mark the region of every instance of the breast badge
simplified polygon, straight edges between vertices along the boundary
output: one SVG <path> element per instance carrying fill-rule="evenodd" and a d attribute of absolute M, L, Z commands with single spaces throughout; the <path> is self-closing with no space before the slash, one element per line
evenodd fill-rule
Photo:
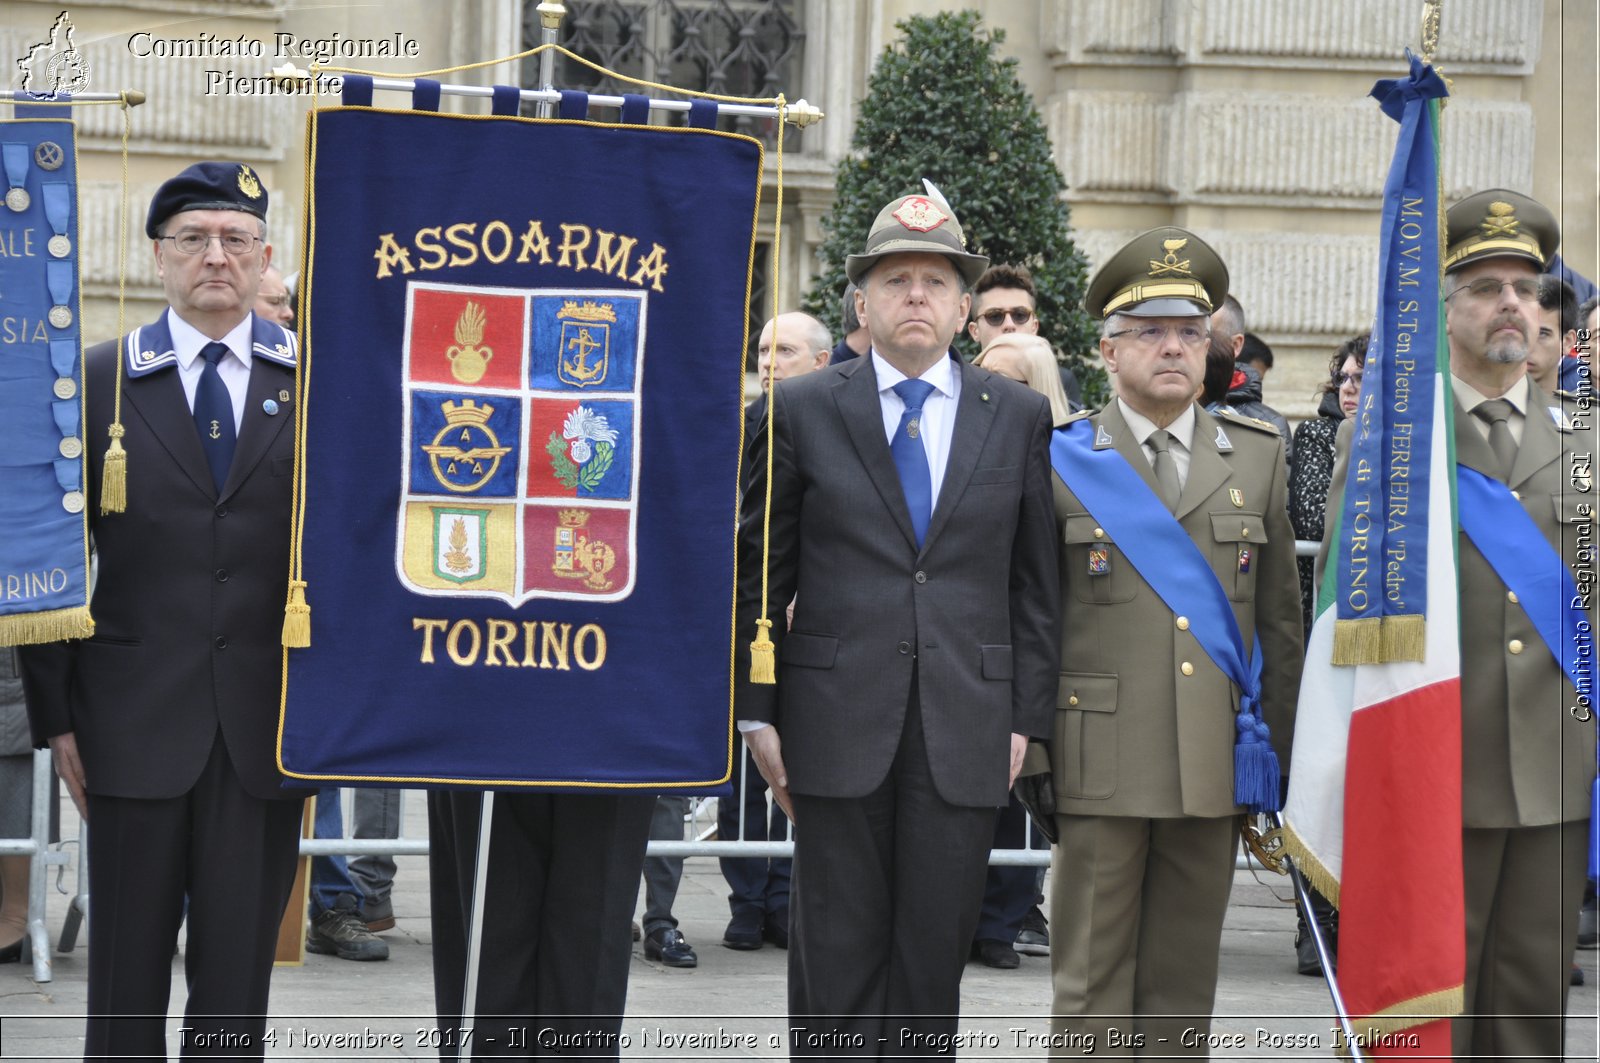
<path fill-rule="evenodd" d="M 639 375 L 645 302 L 641 292 L 465 287 L 417 282 L 410 285 L 405 358 L 405 502 L 401 515 L 399 563 L 404 584 L 415 593 L 451 597 L 493 597 L 515 606 L 534 598 L 617 601 L 631 594 L 638 494 Z"/>

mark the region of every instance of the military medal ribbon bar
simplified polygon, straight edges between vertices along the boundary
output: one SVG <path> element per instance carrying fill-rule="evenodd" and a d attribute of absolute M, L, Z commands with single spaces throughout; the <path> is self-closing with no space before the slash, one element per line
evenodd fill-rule
<path fill-rule="evenodd" d="M 0 211 L 0 645 L 35 643 L 93 634 L 88 607 L 88 544 L 82 437 L 82 346 L 78 326 L 77 206 L 74 123 L 69 119 L 19 118 L 0 122 L 0 152 L 7 184 L 6 209 Z"/>

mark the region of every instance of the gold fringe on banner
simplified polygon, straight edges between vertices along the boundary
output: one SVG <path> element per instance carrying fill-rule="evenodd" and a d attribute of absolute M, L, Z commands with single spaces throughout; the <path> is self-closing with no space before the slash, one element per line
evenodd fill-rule
<path fill-rule="evenodd" d="M 1406 614 L 1383 618 L 1380 639 L 1380 655 L 1383 662 L 1413 661 L 1421 662 L 1425 659 L 1426 639 L 1426 620 L 1422 614 Z"/>
<path fill-rule="evenodd" d="M 1459 986 L 1429 993 L 1397 1003 L 1374 1015 L 1349 1017 L 1364 1058 L 1373 1058 L 1375 1048 L 1382 1051 L 1386 1038 L 1398 1048 L 1404 1044 L 1394 1038 L 1409 1029 L 1443 1018 L 1452 1018 L 1464 1012 L 1464 990 Z M 1336 1056 L 1343 1059 L 1351 1058 L 1349 1046 L 1341 1031 L 1335 1026 L 1333 1049 Z"/>
<path fill-rule="evenodd" d="M 1339 665 L 1373 664 L 1380 663 L 1382 617 L 1342 619 L 1336 621 L 1332 651 L 1332 664 Z"/>
<path fill-rule="evenodd" d="M 67 639 L 88 638 L 94 633 L 94 624 L 87 606 L 73 606 L 68 608 L 0 617 L 0 646 L 13 646 L 53 642 Z"/>
<path fill-rule="evenodd" d="M 1286 825 L 1279 836 L 1281 840 L 1281 852 L 1292 860 L 1295 869 L 1309 885 L 1337 908 L 1339 901 L 1339 883 L 1328 868 L 1306 847 L 1303 841 L 1295 832 L 1292 826 Z"/>

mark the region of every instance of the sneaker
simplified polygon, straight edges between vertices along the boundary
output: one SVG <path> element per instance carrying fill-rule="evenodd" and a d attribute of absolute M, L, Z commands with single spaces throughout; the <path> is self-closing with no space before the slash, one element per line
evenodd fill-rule
<path fill-rule="evenodd" d="M 1047 921 L 1038 907 L 1034 905 L 1025 915 L 1015 942 L 1015 951 L 1021 954 L 1036 956 L 1048 956 L 1050 952 L 1050 941 Z"/>
<path fill-rule="evenodd" d="M 358 961 L 385 961 L 389 956 L 389 945 L 369 931 L 358 911 L 352 907 L 336 907 L 317 914 L 312 920 L 306 936 L 306 950 L 312 953 L 324 955 L 336 955 L 342 959 Z"/>
<path fill-rule="evenodd" d="M 657 960 L 667 967 L 684 968 L 697 968 L 697 956 L 680 931 L 670 926 L 662 926 L 648 932 L 644 938 L 644 954 L 647 959 Z"/>
<path fill-rule="evenodd" d="M 973 942 L 972 956 L 988 967 L 996 969 L 1017 969 L 1020 965 L 1020 958 L 1010 944 L 1002 940 L 984 939 Z"/>

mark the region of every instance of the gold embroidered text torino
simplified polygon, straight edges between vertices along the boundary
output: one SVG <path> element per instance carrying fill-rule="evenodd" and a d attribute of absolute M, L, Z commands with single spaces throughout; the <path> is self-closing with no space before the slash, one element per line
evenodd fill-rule
<path fill-rule="evenodd" d="M 571 269 L 576 272 L 593 271 L 643 287 L 664 291 L 662 281 L 668 270 L 666 249 L 654 242 L 647 253 L 640 251 L 640 239 L 577 223 L 558 223 L 552 232 L 559 231 L 559 242 L 554 242 L 540 219 L 529 220 L 518 232 L 507 222 L 496 219 L 484 223 L 466 222 L 420 228 L 409 238 L 409 246 L 397 240 L 394 233 L 380 234 L 374 256 L 377 263 L 376 278 L 470 266 L 482 259 L 496 266 L 511 261 L 520 264 L 536 263 Z"/>
<path fill-rule="evenodd" d="M 570 671 L 575 664 L 580 670 L 595 671 L 604 666 L 607 652 L 607 637 L 602 627 L 592 622 L 576 627 L 569 623 L 529 620 L 518 622 L 500 619 L 477 620 L 463 619 L 452 622 L 446 619 L 413 618 L 413 630 L 422 632 L 419 662 L 426 665 L 442 663 L 436 651 L 441 648 L 448 661 L 463 668 L 478 665 L 517 668 L 533 668 Z"/>

